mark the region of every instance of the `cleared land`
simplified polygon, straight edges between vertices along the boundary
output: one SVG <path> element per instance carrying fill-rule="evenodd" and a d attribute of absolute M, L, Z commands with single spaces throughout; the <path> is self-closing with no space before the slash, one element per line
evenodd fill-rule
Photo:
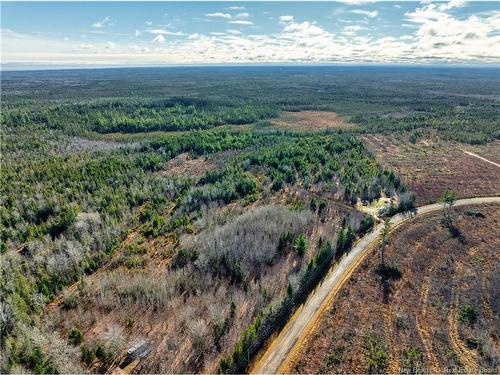
<path fill-rule="evenodd" d="M 456 231 L 454 235 L 443 225 L 441 212 L 413 219 L 391 235 L 385 254 L 386 264 L 394 271 L 383 281 L 377 270 L 380 263 L 380 253 L 373 253 L 353 275 L 324 315 L 314 331 L 303 344 L 297 356 L 290 362 L 285 372 L 302 373 L 348 373 L 418 371 L 429 372 L 459 371 L 478 372 L 481 368 L 494 373 L 499 360 L 498 341 L 499 334 L 498 277 L 500 239 L 497 232 L 500 220 L 499 205 L 456 207 L 453 214 Z"/>
<path fill-rule="evenodd" d="M 481 160 L 491 164 L 500 168 L 500 164 L 494 162 L 479 155 L 475 153 L 473 153 L 469 151 L 464 151 L 466 154 L 477 158 Z"/>
<path fill-rule="evenodd" d="M 330 129 L 351 129 L 355 128 L 355 125 L 351 124 L 343 117 L 338 115 L 334 112 L 320 111 L 302 111 L 300 112 L 284 112 L 280 118 L 270 121 L 277 127 L 289 130 L 300 131 L 316 131 Z"/>
<path fill-rule="evenodd" d="M 434 138 L 421 140 L 414 144 L 401 140 L 389 135 L 367 135 L 363 138 L 378 160 L 384 166 L 397 172 L 404 182 L 417 196 L 417 204 L 420 205 L 436 201 L 445 189 L 452 189 L 461 198 L 490 195 L 498 195 L 500 191 L 500 169 L 494 165 L 464 152 L 469 151 L 497 163 L 499 159 L 500 141 L 495 141 L 483 146 L 475 146 L 463 145 Z"/>
<path fill-rule="evenodd" d="M 477 154 L 495 163 L 500 164 L 500 140 L 495 140 L 497 141 L 490 142 L 483 145 L 463 145 L 463 149 Z"/>
<path fill-rule="evenodd" d="M 201 176 L 207 172 L 216 168 L 217 164 L 212 160 L 207 157 L 192 158 L 189 154 L 185 153 L 177 156 L 171 160 L 167 162 L 163 168 L 158 173 L 165 176 L 172 176 L 179 177 L 183 176 L 192 178 Z"/>

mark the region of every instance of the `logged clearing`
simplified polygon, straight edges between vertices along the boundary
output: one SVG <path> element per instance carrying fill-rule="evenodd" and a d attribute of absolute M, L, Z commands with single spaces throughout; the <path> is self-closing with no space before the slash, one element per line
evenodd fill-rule
<path fill-rule="evenodd" d="M 185 153 L 177 156 L 171 160 L 167 162 L 163 169 L 158 174 L 165 176 L 179 177 L 183 176 L 190 177 L 197 177 L 201 176 L 207 172 L 216 168 L 217 165 L 207 157 L 191 158 L 189 154 Z"/>
<path fill-rule="evenodd" d="M 480 370 L 495 372 L 499 359 L 498 337 L 500 333 L 498 276 L 500 239 L 497 232 L 500 222 L 500 207 L 497 205 L 459 207 L 453 210 L 454 236 L 442 223 L 442 212 L 414 219 L 396 230 L 390 237 L 385 253 L 385 262 L 389 275 L 384 283 L 377 271 L 381 258 L 376 250 L 353 275 L 317 325 L 318 329 L 309 336 L 285 372 L 290 373 L 356 373 L 379 372 L 393 373 L 406 372 L 460 372 L 476 373 Z"/>
<path fill-rule="evenodd" d="M 235 157 L 241 153 L 241 151 L 229 150 L 215 153 L 215 154 L 206 156 L 194 157 L 188 153 L 182 153 L 165 163 L 161 170 L 155 173 L 159 175 L 167 177 L 187 177 L 195 180 L 203 176 L 208 172 L 221 168 L 225 165 L 227 161 Z"/>
<path fill-rule="evenodd" d="M 301 131 L 313 131 L 331 129 L 351 129 L 355 128 L 355 125 L 351 124 L 344 118 L 338 115 L 334 112 L 320 111 L 303 111 L 299 112 L 284 112 L 282 117 L 271 121 L 273 124 L 278 127 L 290 130 Z"/>
<path fill-rule="evenodd" d="M 383 135 L 367 135 L 363 138 L 380 163 L 385 167 L 394 170 L 402 179 L 409 189 L 417 195 L 417 206 L 437 201 L 445 189 L 452 189 L 461 198 L 498 195 L 500 191 L 500 169 L 494 165 L 464 152 L 469 151 L 494 162 L 498 163 L 500 158 L 500 141 L 495 141 L 483 146 L 471 146 L 440 140 L 436 138 L 421 140 L 414 144 L 400 140 L 393 136 Z"/>

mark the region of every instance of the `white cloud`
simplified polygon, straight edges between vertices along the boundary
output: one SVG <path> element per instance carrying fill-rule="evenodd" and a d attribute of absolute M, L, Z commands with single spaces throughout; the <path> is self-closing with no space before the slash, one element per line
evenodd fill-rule
<path fill-rule="evenodd" d="M 112 22 L 111 24 L 112 19 L 110 16 L 106 16 L 103 20 L 95 22 L 95 23 L 91 25 L 94 28 L 101 28 L 103 27 L 112 25 Z"/>
<path fill-rule="evenodd" d="M 410 35 L 402 35 L 404 36 L 400 36 L 399 39 L 402 40 L 414 40 L 414 37 Z"/>
<path fill-rule="evenodd" d="M 230 10 L 232 10 L 239 11 L 247 9 L 243 6 L 231 6 L 224 9 Z"/>
<path fill-rule="evenodd" d="M 443 11 L 449 10 L 455 8 L 460 8 L 465 6 L 466 2 L 463 0 L 451 0 L 447 2 L 440 3 L 436 6 L 438 10 Z M 432 4 L 434 0 L 423 0 L 419 3 L 423 5 L 427 5 Z"/>
<path fill-rule="evenodd" d="M 151 50 L 148 47 L 144 46 L 133 45 L 129 48 L 132 50 L 136 52 L 145 53 L 147 53 Z"/>
<path fill-rule="evenodd" d="M 208 13 L 204 15 L 207 17 L 216 17 L 220 18 L 231 19 L 232 17 L 232 15 L 228 13 L 217 12 L 215 13 Z"/>
<path fill-rule="evenodd" d="M 105 46 L 106 49 L 112 49 L 116 47 L 116 43 L 109 41 L 108 41 Z"/>
<path fill-rule="evenodd" d="M 378 10 L 370 11 L 358 9 L 354 9 L 356 10 L 351 10 L 350 13 L 355 14 L 363 15 L 369 17 L 369 18 L 373 18 L 377 17 L 379 13 Z"/>
<path fill-rule="evenodd" d="M 210 17 L 221 18 L 229 20 L 235 20 L 229 23 L 242 24 L 251 24 L 250 21 L 244 21 L 236 22 L 236 20 L 247 20 L 250 16 L 250 14 L 246 12 L 238 13 L 234 15 L 232 15 L 229 13 L 215 12 L 217 13 L 209 13 L 205 14 L 206 17 Z"/>
<path fill-rule="evenodd" d="M 185 34 L 181 32 L 174 32 L 163 29 L 158 28 L 156 29 L 149 29 L 145 30 L 145 32 L 156 35 L 163 35 L 178 36 L 182 36 Z"/>
<path fill-rule="evenodd" d="M 234 16 L 234 18 L 241 19 L 246 19 L 250 17 L 250 14 L 245 12 L 246 13 L 239 13 Z"/>
<path fill-rule="evenodd" d="M 302 37 L 311 37 L 323 34 L 329 34 L 324 29 L 312 23 L 306 21 L 301 23 L 291 23 L 283 28 L 284 32 L 291 33 L 298 35 Z"/>
<path fill-rule="evenodd" d="M 138 37 L 142 34 L 141 33 L 139 30 L 135 30 L 135 36 Z"/>
<path fill-rule="evenodd" d="M 403 27 L 410 28 L 414 28 L 412 29 L 418 28 L 418 26 L 414 24 L 404 23 L 402 23 L 401 26 Z"/>
<path fill-rule="evenodd" d="M 465 6 L 466 4 L 464 0 L 452 0 L 447 3 L 443 3 L 437 6 L 437 9 L 440 11 L 446 11 L 455 8 L 460 8 Z"/>
<path fill-rule="evenodd" d="M 232 21 L 228 21 L 228 23 L 233 24 L 249 26 L 249 25 L 253 25 L 255 24 L 251 21 L 245 20 L 234 20 Z"/>
<path fill-rule="evenodd" d="M 155 43 L 157 43 L 161 44 L 165 42 L 166 40 L 164 36 L 160 34 L 161 35 L 157 35 L 152 41 Z"/>
<path fill-rule="evenodd" d="M 452 9 L 462 7 L 466 4 L 462 1 L 453 0 L 447 3 L 428 3 L 423 6 L 405 14 L 408 21 L 416 25 L 415 57 L 432 56 L 438 56 L 442 59 L 455 59 L 460 58 L 470 60 L 482 56 L 492 57 L 499 55 L 500 47 L 500 11 L 494 11 L 482 16 L 473 15 L 466 18 L 457 18 L 446 12 Z"/>
<path fill-rule="evenodd" d="M 349 26 L 345 26 L 342 33 L 343 35 L 352 36 L 356 35 L 358 31 L 359 31 L 363 28 L 361 26 L 357 25 L 347 25 Z"/>
<path fill-rule="evenodd" d="M 290 15 L 283 15 L 285 16 L 280 16 L 280 18 L 279 18 L 281 23 L 287 23 L 292 22 L 294 21 L 294 17 Z"/>
<path fill-rule="evenodd" d="M 461 2 L 454 1 L 447 3 L 435 3 L 415 5 L 413 10 L 405 14 L 404 19 L 397 22 L 411 27 L 404 27 L 404 35 L 399 36 L 361 33 L 367 20 L 361 19 L 348 23 L 339 32 L 333 32 L 312 20 L 297 22 L 290 16 L 281 20 L 279 31 L 256 34 L 245 34 L 230 28 L 223 33 L 192 33 L 167 44 L 168 28 L 152 28 L 142 31 L 142 35 L 147 34 L 155 38 L 144 47 L 130 35 L 130 44 L 117 43 L 111 48 L 103 41 L 91 39 L 90 33 L 86 42 L 76 45 L 74 40 L 63 41 L 61 37 L 54 41 L 46 36 L 22 34 L 5 29 L 1 30 L 2 59 L 4 63 L 26 63 L 33 62 L 49 64 L 97 64 L 101 65 L 134 64 L 250 63 L 265 62 L 283 63 L 334 62 L 425 62 L 500 63 L 500 10 L 485 11 L 472 15 L 454 15 L 454 11 L 460 6 Z M 226 21 L 248 21 L 234 18 Z"/>
<path fill-rule="evenodd" d="M 151 21 L 146 21 L 143 23 L 147 26 L 150 26 L 154 23 Z"/>

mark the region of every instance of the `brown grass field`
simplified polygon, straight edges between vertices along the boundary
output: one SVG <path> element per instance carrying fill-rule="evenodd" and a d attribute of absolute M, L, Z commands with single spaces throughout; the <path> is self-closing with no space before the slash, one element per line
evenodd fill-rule
<path fill-rule="evenodd" d="M 461 198 L 477 196 L 488 196 L 500 194 L 500 168 L 463 152 L 470 151 L 490 160 L 498 163 L 500 159 L 500 141 L 495 141 L 485 146 L 470 146 L 441 140 L 437 138 L 432 138 L 421 140 L 414 144 L 386 135 L 367 135 L 362 137 L 369 148 L 383 166 L 396 172 L 411 191 L 416 192 L 418 205 L 434 202 L 439 198 L 445 189 L 451 189 Z"/>
<path fill-rule="evenodd" d="M 284 112 L 282 117 L 279 118 L 272 121 L 273 124 L 278 127 L 284 129 L 304 132 L 305 131 L 316 131 L 330 129 L 351 129 L 355 127 L 355 125 L 348 123 L 345 119 L 334 112 L 320 111 L 302 111 L 300 112 Z"/>
<path fill-rule="evenodd" d="M 365 373 L 369 372 L 398 373 L 441 373 L 445 372 L 498 373 L 500 324 L 499 287 L 498 279 L 500 239 L 498 232 L 500 221 L 500 205 L 460 207 L 453 210 L 453 222 L 458 231 L 453 235 L 442 223 L 442 213 L 416 218 L 391 233 L 385 253 L 386 265 L 397 268 L 400 272 L 400 278 L 394 277 L 384 284 L 376 271 L 381 259 L 379 249 L 375 250 L 354 274 L 328 309 L 315 330 L 307 339 L 286 371 L 292 373 Z"/>

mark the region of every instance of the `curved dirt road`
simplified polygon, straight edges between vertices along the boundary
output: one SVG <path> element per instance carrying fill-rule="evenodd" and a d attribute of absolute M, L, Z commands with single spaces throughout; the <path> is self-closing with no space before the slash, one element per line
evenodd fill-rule
<path fill-rule="evenodd" d="M 367 254 L 371 248 L 379 242 L 380 233 L 383 227 L 383 223 L 379 223 L 374 229 L 359 240 L 354 246 L 329 272 L 320 284 L 301 307 L 300 306 L 277 337 L 252 367 L 250 372 L 258 374 L 272 374 L 282 372 L 286 367 L 289 358 L 293 358 L 303 340 L 314 327 L 322 313 L 327 307 L 338 291 Z M 443 208 L 442 204 L 437 203 L 419 207 L 411 214 L 397 214 L 391 218 L 392 230 L 413 217 L 437 211 Z M 500 203 L 500 197 L 476 197 L 478 198 L 461 199 L 456 201 L 455 206 L 461 206 L 488 203 Z"/>

